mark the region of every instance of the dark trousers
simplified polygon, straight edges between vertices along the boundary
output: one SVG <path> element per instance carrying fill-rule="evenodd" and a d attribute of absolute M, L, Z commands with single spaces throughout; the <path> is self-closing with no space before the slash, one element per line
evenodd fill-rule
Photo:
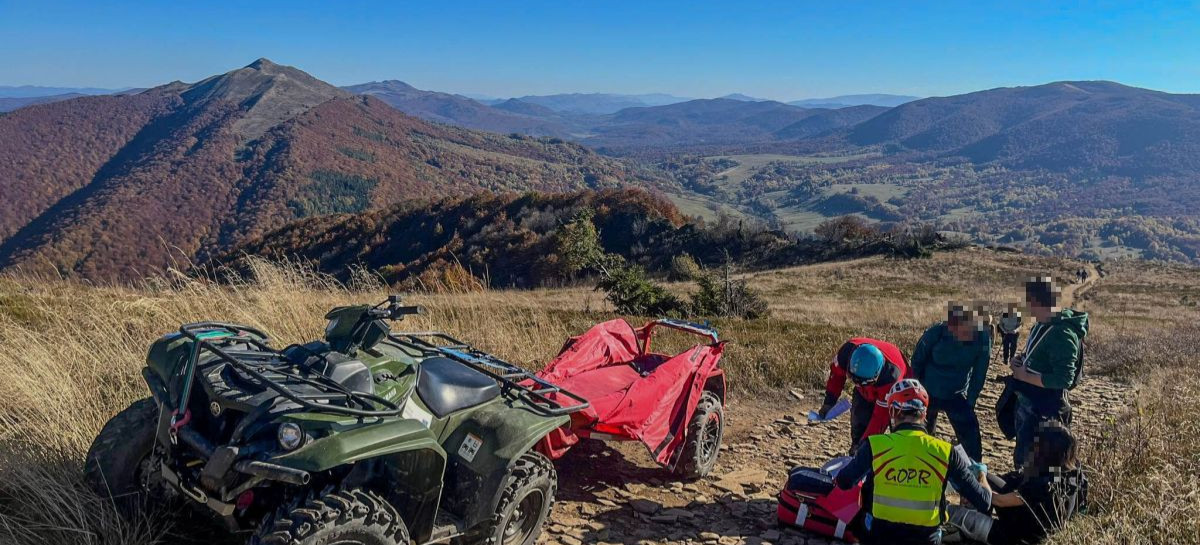
<path fill-rule="evenodd" d="M 1069 427 L 1071 420 L 1071 408 L 1065 391 L 1037 389 L 1039 396 L 1036 400 L 1023 393 L 1017 393 L 1017 408 L 1015 412 L 1015 423 L 1016 429 L 1015 448 L 1013 456 L 1014 468 L 1020 470 L 1023 466 L 1033 445 L 1040 424 L 1045 421 L 1056 420 Z"/>
<path fill-rule="evenodd" d="M 849 452 L 854 453 L 857 449 L 873 415 L 875 404 L 862 397 L 857 388 L 853 392 L 850 419 L 851 447 Z"/>
<path fill-rule="evenodd" d="M 1011 358 L 1016 353 L 1018 344 L 1019 333 L 1002 333 L 1002 341 L 1003 363 L 1007 364 Z"/>
<path fill-rule="evenodd" d="M 937 420 L 940 413 L 944 412 L 951 424 L 959 443 L 965 451 L 974 461 L 982 462 L 982 445 L 979 421 L 973 408 L 965 398 L 954 398 L 948 399 L 932 398 L 927 414 L 926 426 L 929 433 L 933 435 L 936 431 Z"/>

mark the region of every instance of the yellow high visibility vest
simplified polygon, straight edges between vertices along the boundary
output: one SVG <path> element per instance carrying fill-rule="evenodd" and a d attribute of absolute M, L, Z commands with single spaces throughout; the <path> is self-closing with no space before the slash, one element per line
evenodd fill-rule
<path fill-rule="evenodd" d="M 875 435 L 868 438 L 873 456 L 873 497 L 872 516 L 877 519 L 898 523 L 932 527 L 937 526 L 944 522 L 942 504 L 951 450 L 951 444 L 918 430 L 901 430 L 894 433 Z"/>

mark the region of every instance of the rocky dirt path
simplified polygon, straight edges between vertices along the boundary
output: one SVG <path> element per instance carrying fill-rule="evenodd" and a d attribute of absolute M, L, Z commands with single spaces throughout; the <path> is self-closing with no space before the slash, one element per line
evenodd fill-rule
<path fill-rule="evenodd" d="M 655 465 L 642 446 L 630 443 L 583 444 L 557 463 L 560 483 L 559 497 L 539 543 L 543 545 L 620 544 L 819 545 L 835 542 L 800 531 L 776 527 L 775 496 L 791 468 L 798 466 L 818 467 L 832 457 L 843 455 L 849 446 L 849 415 L 825 424 L 807 426 L 804 415 L 820 404 L 822 391 L 810 390 L 756 399 L 743 395 L 730 400 L 726 410 L 727 429 L 714 474 L 697 482 L 683 483 L 673 480 L 667 472 Z M 1106 421 L 1120 409 L 1120 385 L 1093 379 L 1071 393 L 1075 418 L 1074 429 L 1085 446 L 1106 428 Z M 997 340 L 989 379 L 977 408 L 982 427 L 985 460 L 994 471 L 1010 471 L 1013 442 L 1004 438 L 995 424 L 994 406 L 1003 386 L 998 379 L 1009 372 L 1000 360 L 1000 347 Z M 1064 297 L 1071 302 L 1096 285 L 1100 275 L 1090 265 L 1088 281 L 1064 287 Z M 949 425 L 943 421 L 938 430 L 943 438 L 953 439 Z"/>

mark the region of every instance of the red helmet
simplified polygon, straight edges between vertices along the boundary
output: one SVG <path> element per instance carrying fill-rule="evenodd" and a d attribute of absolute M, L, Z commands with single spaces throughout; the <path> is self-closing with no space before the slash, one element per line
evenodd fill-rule
<path fill-rule="evenodd" d="M 917 379 L 905 379 L 896 382 L 892 387 L 886 397 L 886 402 L 890 410 L 901 412 L 925 412 L 930 402 L 930 398 L 926 390 Z"/>

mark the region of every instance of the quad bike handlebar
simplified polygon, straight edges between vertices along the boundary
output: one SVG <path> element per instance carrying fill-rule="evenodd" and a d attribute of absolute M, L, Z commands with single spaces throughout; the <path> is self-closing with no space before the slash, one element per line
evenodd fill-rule
<path fill-rule="evenodd" d="M 409 315 L 419 315 L 424 313 L 424 308 L 417 305 L 401 305 L 398 296 L 391 295 L 388 300 L 367 310 L 367 317 L 374 319 L 400 320 Z M 379 308 L 384 304 L 388 305 L 384 308 Z"/>

